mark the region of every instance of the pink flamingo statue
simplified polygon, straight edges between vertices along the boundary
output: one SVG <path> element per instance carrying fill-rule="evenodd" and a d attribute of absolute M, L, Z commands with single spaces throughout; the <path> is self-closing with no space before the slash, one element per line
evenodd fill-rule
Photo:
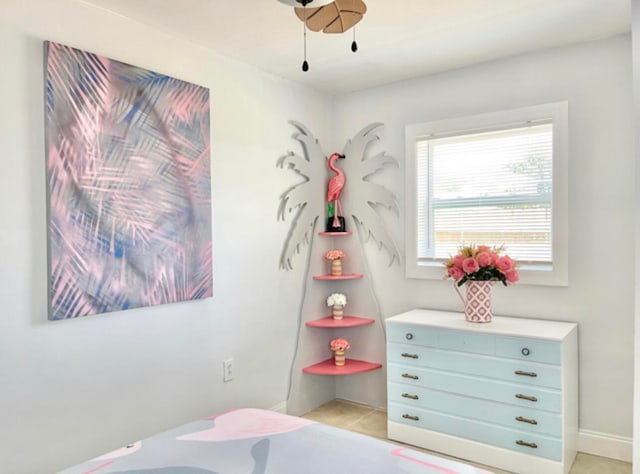
<path fill-rule="evenodd" d="M 334 202 L 333 228 L 340 228 L 341 225 L 337 215 L 342 215 L 342 210 L 339 198 L 340 198 L 340 194 L 345 185 L 345 173 L 334 165 L 337 159 L 345 159 L 345 154 L 333 153 L 328 160 L 328 167 L 337 175 L 329 179 L 327 197 L 327 202 Z"/>

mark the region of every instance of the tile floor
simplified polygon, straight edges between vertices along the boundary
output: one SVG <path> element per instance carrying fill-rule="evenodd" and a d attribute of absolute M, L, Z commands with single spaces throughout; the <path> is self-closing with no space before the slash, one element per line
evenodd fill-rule
<path fill-rule="evenodd" d="M 386 411 L 341 400 L 334 400 L 304 415 L 305 418 L 386 440 Z M 631 464 L 602 457 L 579 453 L 569 474 L 632 474 Z M 487 466 L 479 466 L 498 474 L 506 474 L 506 472 Z M 441 456 L 448 457 L 441 454 L 435 453 Z"/>

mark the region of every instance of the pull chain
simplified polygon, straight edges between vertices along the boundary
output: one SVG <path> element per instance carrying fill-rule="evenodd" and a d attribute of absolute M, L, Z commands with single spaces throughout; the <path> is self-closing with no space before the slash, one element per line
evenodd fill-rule
<path fill-rule="evenodd" d="M 352 7 L 352 14 L 354 18 L 353 35 L 353 40 L 351 46 L 351 51 L 355 53 L 358 49 L 357 43 L 356 40 L 356 30 L 355 19 L 356 15 L 355 8 L 355 0 L 353 0 Z"/>
<path fill-rule="evenodd" d="M 303 6 L 304 10 L 303 34 L 304 54 L 304 59 L 302 65 L 302 70 L 303 72 L 307 72 L 309 70 L 309 66 L 307 60 L 307 46 L 306 42 L 307 36 L 307 26 L 306 28 L 307 15 L 306 4 Z"/>
<path fill-rule="evenodd" d="M 356 36 L 355 25 L 353 28 L 353 40 L 351 45 L 351 49 L 353 53 L 357 52 L 358 48 L 356 40 Z"/>

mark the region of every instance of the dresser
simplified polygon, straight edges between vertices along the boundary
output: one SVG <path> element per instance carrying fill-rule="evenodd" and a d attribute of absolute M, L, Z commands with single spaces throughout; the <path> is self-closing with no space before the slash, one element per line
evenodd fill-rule
<path fill-rule="evenodd" d="M 567 474 L 577 452 L 578 412 L 578 368 L 577 325 L 573 323 L 494 316 L 492 323 L 479 324 L 466 322 L 462 313 L 418 309 L 410 311 L 387 319 L 388 438 L 472 461 L 523 474 Z"/>

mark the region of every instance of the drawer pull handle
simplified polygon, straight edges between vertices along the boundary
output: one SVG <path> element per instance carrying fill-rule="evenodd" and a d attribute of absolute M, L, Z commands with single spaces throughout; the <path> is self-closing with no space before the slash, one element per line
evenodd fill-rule
<path fill-rule="evenodd" d="M 522 440 L 517 440 L 516 443 L 517 445 L 524 446 L 531 448 L 535 448 L 534 449 L 538 447 L 536 443 L 527 442 Z"/>
<path fill-rule="evenodd" d="M 529 401 L 536 402 L 539 400 L 534 396 L 529 396 L 521 394 L 516 394 L 515 397 L 519 399 L 527 400 Z"/>
<path fill-rule="evenodd" d="M 414 336 L 413 335 L 412 333 L 406 333 L 406 336 L 405 336 L 407 340 L 412 340 Z"/>
<path fill-rule="evenodd" d="M 523 348 L 521 351 L 522 355 L 525 356 L 529 356 L 530 354 L 530 350 L 527 348 Z"/>
<path fill-rule="evenodd" d="M 533 372 L 529 372 L 518 370 L 514 372 L 516 373 L 515 374 L 520 376 L 537 377 L 537 373 Z"/>
<path fill-rule="evenodd" d="M 401 418 L 408 419 L 415 421 L 419 421 L 419 418 L 420 417 L 407 414 L 403 414 Z"/>
<path fill-rule="evenodd" d="M 535 419 L 531 419 L 525 418 L 521 416 L 519 416 L 515 418 L 518 422 L 528 423 L 532 425 L 537 425 L 538 423 Z"/>
<path fill-rule="evenodd" d="M 417 380 L 420 378 L 416 375 L 409 374 L 407 373 L 403 373 L 402 376 L 403 378 L 414 379 L 412 380 Z"/>
<path fill-rule="evenodd" d="M 419 396 L 418 395 L 414 395 L 407 393 L 403 393 L 401 396 L 404 398 L 412 399 L 414 400 L 418 400 L 419 398 Z"/>
<path fill-rule="evenodd" d="M 401 353 L 402 357 L 416 359 L 418 359 L 418 355 L 417 354 L 405 353 Z"/>

